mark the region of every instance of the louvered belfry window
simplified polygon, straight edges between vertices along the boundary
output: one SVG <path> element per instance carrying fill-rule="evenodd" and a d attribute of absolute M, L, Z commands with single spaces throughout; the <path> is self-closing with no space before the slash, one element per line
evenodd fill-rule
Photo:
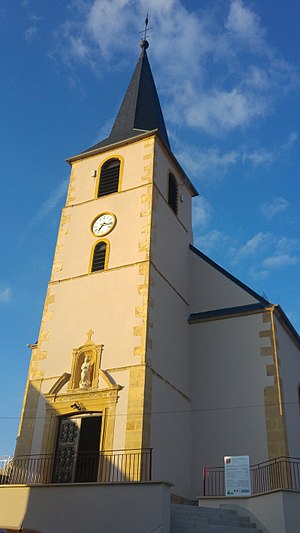
<path fill-rule="evenodd" d="M 177 214 L 178 206 L 178 198 L 177 183 L 175 178 L 170 172 L 169 176 L 168 195 L 168 203 L 171 208 L 174 212 L 176 214 Z"/>
<path fill-rule="evenodd" d="M 107 161 L 102 165 L 101 169 L 99 185 L 98 192 L 98 197 L 108 195 L 118 191 L 119 182 L 120 166 L 120 160 L 116 158 L 112 158 Z"/>
<path fill-rule="evenodd" d="M 106 257 L 107 245 L 105 242 L 101 241 L 97 243 L 94 249 L 94 252 L 92 266 L 92 272 L 102 270 L 106 269 L 105 268 L 105 261 Z"/>

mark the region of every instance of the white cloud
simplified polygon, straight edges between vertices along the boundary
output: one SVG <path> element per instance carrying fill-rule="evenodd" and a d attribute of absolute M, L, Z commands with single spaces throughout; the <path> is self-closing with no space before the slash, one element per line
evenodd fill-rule
<path fill-rule="evenodd" d="M 207 200 L 201 196 L 197 196 L 193 201 L 193 226 L 198 229 L 203 229 L 208 223 L 211 217 L 211 206 Z"/>
<path fill-rule="evenodd" d="M 265 115 L 267 106 L 264 97 L 244 92 L 239 88 L 234 88 L 230 90 L 219 90 L 215 89 L 208 94 L 197 95 L 193 95 L 187 106 L 186 104 L 185 115 L 187 125 L 196 128 L 201 128 L 210 133 L 218 134 L 219 128 L 223 130 L 229 130 L 241 126 L 248 125 L 251 120 L 256 117 Z M 176 105 L 179 102 L 177 98 Z"/>
<path fill-rule="evenodd" d="M 268 276 L 269 272 L 268 270 L 262 269 L 257 269 L 253 267 L 249 270 L 249 274 L 253 280 L 257 280 L 264 279 Z"/>
<path fill-rule="evenodd" d="M 61 202 L 62 198 L 66 195 L 68 184 L 69 179 L 64 179 L 49 196 L 42 204 L 36 213 L 31 222 L 31 227 L 39 221 L 47 217 L 50 212 Z"/>
<path fill-rule="evenodd" d="M 34 13 L 30 13 L 29 15 L 28 13 L 28 19 L 33 21 L 38 22 L 44 19 L 42 18 L 44 17 L 39 16 Z"/>
<path fill-rule="evenodd" d="M 261 28 L 260 19 L 255 13 L 245 6 L 244 2 L 240 0 L 235 0 L 231 2 L 230 11 L 225 25 L 228 31 L 232 33 L 235 37 L 244 42 L 247 46 L 250 45 L 257 47 L 264 39 L 265 31 Z"/>
<path fill-rule="evenodd" d="M 151 62 L 155 70 L 155 76 L 161 95 L 166 101 L 164 107 L 168 121 L 180 126 L 185 125 L 219 135 L 221 132 L 247 126 L 254 120 L 264 116 L 271 111 L 274 99 L 299 84 L 298 75 L 293 67 L 280 57 L 277 51 L 267 42 L 266 33 L 257 14 L 241 0 L 231 0 L 228 10 L 228 3 L 215 4 L 199 11 L 188 11 L 181 0 L 148 0 L 147 5 L 150 15 L 150 25 L 155 26 L 155 38 L 151 43 Z M 136 36 L 141 29 L 141 22 L 145 15 L 145 4 L 143 0 L 92 0 L 88 2 L 73 0 L 70 5 L 69 18 L 57 32 L 57 42 L 56 57 L 70 64 L 85 64 L 96 70 L 96 65 L 109 63 L 111 67 L 126 61 L 136 48 Z M 260 164 L 259 154 L 253 154 L 252 164 Z M 267 154 L 261 154 L 265 161 Z M 218 76 L 213 75 L 218 68 Z"/>
<path fill-rule="evenodd" d="M 232 249 L 232 255 L 233 257 L 232 264 L 247 265 L 249 274 L 253 280 L 266 278 L 272 270 L 297 264 L 299 260 L 295 253 L 300 247 L 300 240 L 288 237 L 276 235 L 270 232 L 258 232 L 244 244 L 237 249 Z"/>
<path fill-rule="evenodd" d="M 273 152 L 269 150 L 263 149 L 257 149 L 250 152 L 245 152 L 242 156 L 243 163 L 244 162 L 248 161 L 254 165 L 255 166 L 263 165 L 273 163 L 276 158 L 276 154 Z"/>
<path fill-rule="evenodd" d="M 286 142 L 281 145 L 281 149 L 282 151 L 289 150 L 298 140 L 298 134 L 295 132 L 291 132 L 288 137 L 286 141 Z"/>
<path fill-rule="evenodd" d="M 7 303 L 11 301 L 12 297 L 12 293 L 10 288 L 9 287 L 5 287 L 7 288 L 0 289 L 0 302 L 5 303 Z"/>
<path fill-rule="evenodd" d="M 289 255 L 290 254 L 280 254 L 276 255 L 270 256 L 264 259 L 263 263 L 263 267 L 271 269 L 275 269 L 280 268 L 291 265 L 294 265 L 300 261 L 297 257 Z"/>
<path fill-rule="evenodd" d="M 274 163 L 281 155 L 285 151 L 291 148 L 298 139 L 297 133 L 293 132 L 288 136 L 287 141 L 270 149 L 262 147 L 253 149 L 246 146 L 236 146 L 235 149 L 222 152 L 219 148 L 215 147 L 201 150 L 196 146 L 189 144 L 185 144 L 181 141 L 171 131 L 171 139 L 175 148 L 174 152 L 182 164 L 195 178 L 209 180 L 223 177 L 234 165 L 249 165 L 255 168 L 259 166 L 268 166 Z M 283 198 L 278 197 L 261 206 L 261 211 L 266 218 L 273 216 L 273 211 L 277 209 L 274 214 L 284 210 L 289 206 L 289 202 Z"/>
<path fill-rule="evenodd" d="M 270 201 L 266 203 L 261 206 L 261 211 L 263 215 L 267 220 L 271 220 L 274 216 L 284 211 L 286 211 L 290 204 L 285 198 L 281 197 L 275 197 L 270 200 Z"/>
<path fill-rule="evenodd" d="M 268 235 L 262 232 L 259 232 L 246 242 L 246 243 L 239 251 L 240 255 L 247 255 L 255 253 L 260 246 L 264 243 L 265 243 L 268 238 Z"/>
<path fill-rule="evenodd" d="M 89 49 L 88 47 L 82 38 L 78 37 L 74 37 L 70 34 L 69 40 L 70 50 L 72 55 L 78 59 L 83 60 L 89 57 Z"/>
<path fill-rule="evenodd" d="M 239 262 L 246 257 L 256 254 L 265 250 L 271 239 L 271 234 L 263 232 L 258 232 L 243 245 L 239 249 L 232 251 L 234 252 L 233 263 Z"/>
<path fill-rule="evenodd" d="M 204 251 L 204 253 L 210 254 L 213 252 L 219 252 L 221 249 L 228 248 L 228 243 L 230 242 L 230 238 L 226 235 L 217 229 L 213 229 L 204 234 L 195 233 L 195 244 L 199 247 L 201 251 Z"/>
<path fill-rule="evenodd" d="M 233 150 L 226 152 L 222 152 L 217 148 L 211 148 L 204 150 L 200 150 L 195 146 L 188 146 L 178 142 L 178 150 L 175 150 L 177 156 L 182 165 L 187 169 L 187 171 L 199 179 L 204 179 L 208 181 L 217 177 L 220 178 L 227 172 L 229 168 L 237 163 L 240 159 L 240 155 L 237 150 Z"/>
<path fill-rule="evenodd" d="M 25 39 L 27 42 L 31 42 L 36 34 L 37 32 L 37 27 L 33 25 L 31 25 L 25 30 L 24 35 Z"/>
<path fill-rule="evenodd" d="M 101 140 L 109 136 L 111 130 L 114 123 L 115 117 L 110 117 L 112 118 L 107 119 L 97 133 L 96 138 L 95 136 L 94 144 L 96 144 L 101 138 Z"/>
<path fill-rule="evenodd" d="M 278 252 L 282 253 L 283 252 L 291 252 L 299 249 L 300 243 L 299 239 L 297 239 L 286 237 L 282 237 L 278 240 L 276 248 Z"/>

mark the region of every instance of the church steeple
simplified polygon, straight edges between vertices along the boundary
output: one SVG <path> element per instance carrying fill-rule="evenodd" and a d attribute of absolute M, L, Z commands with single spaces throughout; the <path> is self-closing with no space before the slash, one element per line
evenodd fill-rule
<path fill-rule="evenodd" d="M 142 133 L 150 131 L 157 130 L 160 137 L 167 147 L 170 148 L 167 132 L 156 88 L 148 59 L 146 50 L 149 46 L 147 40 L 143 39 L 140 45 L 142 49 L 140 56 L 126 93 L 113 126 L 111 131 L 109 137 L 100 142 L 88 149 L 85 153 L 100 148 L 137 136 Z"/>

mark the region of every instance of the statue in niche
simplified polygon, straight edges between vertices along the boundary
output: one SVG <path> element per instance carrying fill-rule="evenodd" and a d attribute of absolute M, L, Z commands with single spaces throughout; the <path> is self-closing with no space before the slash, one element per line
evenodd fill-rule
<path fill-rule="evenodd" d="M 84 389 L 89 388 L 91 385 L 90 366 L 91 366 L 90 362 L 90 358 L 86 355 L 83 363 L 81 366 L 81 378 L 79 384 L 79 388 Z"/>

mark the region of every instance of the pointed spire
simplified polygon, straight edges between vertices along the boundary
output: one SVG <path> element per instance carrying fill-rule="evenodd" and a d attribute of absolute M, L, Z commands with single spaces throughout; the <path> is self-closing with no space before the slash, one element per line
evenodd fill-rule
<path fill-rule="evenodd" d="M 146 51 L 149 45 L 147 39 L 142 39 L 140 45 L 142 49 L 140 56 L 126 93 L 113 126 L 109 137 L 90 148 L 85 152 L 87 152 L 137 136 L 148 131 L 158 130 L 159 135 L 168 148 L 170 148 L 168 137 L 160 104 Z"/>

